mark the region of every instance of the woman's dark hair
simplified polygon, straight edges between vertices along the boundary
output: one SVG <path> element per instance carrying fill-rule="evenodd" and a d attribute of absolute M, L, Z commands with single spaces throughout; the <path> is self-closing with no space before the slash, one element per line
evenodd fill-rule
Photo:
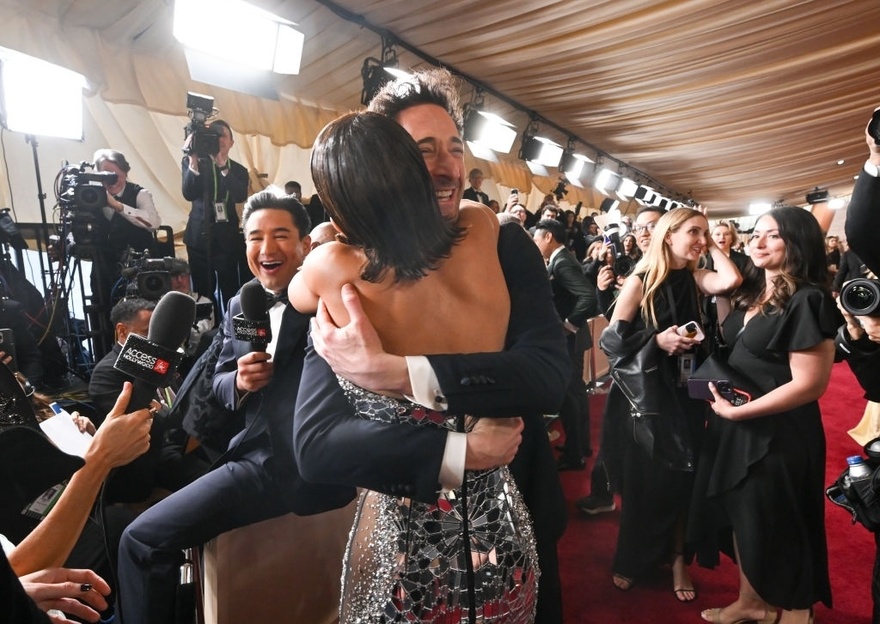
<path fill-rule="evenodd" d="M 761 216 L 771 216 L 776 222 L 779 234 L 785 245 L 785 258 L 779 275 L 774 278 L 774 293 L 766 303 L 779 311 L 785 304 L 799 287 L 806 285 L 816 286 L 830 293 L 830 279 L 825 256 L 825 243 L 821 229 L 814 215 L 797 206 L 786 206 L 773 209 Z M 758 275 L 751 279 L 747 279 L 735 299 L 737 307 L 749 307 L 761 299 L 766 283 L 763 271 L 758 271 Z"/>
<path fill-rule="evenodd" d="M 317 192 L 326 210 L 343 235 L 344 243 L 363 248 L 367 261 L 360 278 L 370 282 L 379 281 L 387 269 L 395 270 L 395 281 L 417 279 L 438 266 L 440 260 L 448 256 L 452 247 L 463 235 L 463 230 L 443 216 L 438 206 L 431 178 L 419 148 L 407 132 L 389 117 L 372 112 L 348 113 L 329 124 L 319 134 L 312 151 L 311 171 Z"/>

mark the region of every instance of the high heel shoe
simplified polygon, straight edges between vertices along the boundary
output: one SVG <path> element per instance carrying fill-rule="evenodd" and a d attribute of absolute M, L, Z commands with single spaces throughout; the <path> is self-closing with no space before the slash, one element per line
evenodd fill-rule
<path fill-rule="evenodd" d="M 778 618 L 778 614 L 775 608 L 769 607 L 765 610 L 765 614 L 760 620 L 756 620 L 748 618 L 742 618 L 728 622 L 724 622 L 721 617 L 722 608 L 717 608 L 707 609 L 701 612 L 702 619 L 713 624 L 775 624 Z"/>

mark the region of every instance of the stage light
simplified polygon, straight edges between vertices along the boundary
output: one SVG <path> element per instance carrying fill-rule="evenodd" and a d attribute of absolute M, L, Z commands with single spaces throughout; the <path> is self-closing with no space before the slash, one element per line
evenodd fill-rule
<path fill-rule="evenodd" d="M 637 203 L 643 206 L 654 205 L 653 203 L 660 195 L 652 188 L 641 184 L 636 190 L 633 197 Z"/>
<path fill-rule="evenodd" d="M 638 184 L 630 178 L 622 177 L 616 191 L 618 197 L 623 200 L 628 200 L 632 198 L 638 188 Z"/>
<path fill-rule="evenodd" d="M 548 167 L 558 165 L 563 150 L 562 146 L 547 138 L 534 136 L 528 136 L 524 138 L 520 157 L 524 160 Z"/>
<path fill-rule="evenodd" d="M 594 162 L 586 156 L 579 154 L 567 149 L 563 152 L 558 165 L 559 170 L 573 183 L 586 175 L 590 165 Z"/>
<path fill-rule="evenodd" d="M 469 108 L 465 113 L 464 130 L 464 138 L 470 144 L 478 144 L 482 147 L 491 149 L 497 152 L 506 154 L 510 152 L 517 135 L 515 127 L 498 115 L 473 108 Z"/>
<path fill-rule="evenodd" d="M 281 74 L 299 74 L 304 40 L 304 34 L 293 28 L 294 23 L 240 0 L 175 0 L 173 34 L 176 39 L 188 47 L 237 64 Z"/>
<path fill-rule="evenodd" d="M 620 180 L 620 175 L 607 168 L 603 168 L 597 175 L 594 181 L 594 187 L 600 192 L 605 195 L 609 195 L 616 190 Z"/>
<path fill-rule="evenodd" d="M 397 54 L 393 47 L 393 43 L 389 39 L 382 37 L 382 47 L 381 60 L 371 57 L 365 58 L 361 71 L 363 83 L 361 98 L 361 104 L 367 106 L 380 89 L 395 78 L 406 80 L 411 78 L 411 74 L 397 69 L 398 63 Z"/>
<path fill-rule="evenodd" d="M 25 134 L 83 140 L 83 100 L 82 91 L 87 85 L 86 79 L 80 74 L 37 58 L 4 48 L 0 48 L 0 79 L 2 95 L 0 99 L 0 123 L 8 130 Z"/>

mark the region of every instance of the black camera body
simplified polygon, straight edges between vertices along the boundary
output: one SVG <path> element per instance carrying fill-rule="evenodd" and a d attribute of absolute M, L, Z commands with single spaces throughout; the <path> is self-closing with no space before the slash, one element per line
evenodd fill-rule
<path fill-rule="evenodd" d="M 183 150 L 187 154 L 193 154 L 200 158 L 206 158 L 216 155 L 220 149 L 219 140 L 221 135 L 208 129 L 206 122 L 216 112 L 213 106 L 214 99 L 208 96 L 187 92 L 187 106 L 191 121 L 185 128 L 185 137 L 193 136 L 188 148 Z"/>
<path fill-rule="evenodd" d="M 604 233 L 604 241 L 608 246 L 614 257 L 614 261 L 612 265 L 612 271 L 616 277 L 626 277 L 631 273 L 635 266 L 635 262 L 624 250 L 620 238 L 620 227 L 618 223 L 613 223 L 606 226 Z"/>
<path fill-rule="evenodd" d="M 115 184 L 118 179 L 117 173 L 107 172 L 91 172 L 86 170 L 94 164 L 81 162 L 79 166 L 67 165 L 59 172 L 57 194 L 58 200 L 63 208 L 74 210 L 80 209 L 89 210 L 101 209 L 107 205 L 107 196 L 104 184 Z"/>
<path fill-rule="evenodd" d="M 172 289 L 171 272 L 172 258 L 168 257 L 160 258 L 150 258 L 147 250 L 142 252 L 130 251 L 121 274 L 124 279 L 129 280 L 126 289 L 126 297 L 139 297 L 144 299 L 156 301 Z"/>
<path fill-rule="evenodd" d="M 844 310 L 853 316 L 880 316 L 880 282 L 875 279 L 861 277 L 849 281 L 844 284 L 839 294 L 839 300 Z"/>
<path fill-rule="evenodd" d="M 84 161 L 77 165 L 64 165 L 56 178 L 56 197 L 61 210 L 61 222 L 66 234 L 64 238 L 67 252 L 75 257 L 83 259 L 94 259 L 101 237 L 101 231 L 106 220 L 100 212 L 107 204 L 107 192 L 104 184 L 115 184 L 118 179 L 117 173 L 87 171 L 95 165 Z"/>

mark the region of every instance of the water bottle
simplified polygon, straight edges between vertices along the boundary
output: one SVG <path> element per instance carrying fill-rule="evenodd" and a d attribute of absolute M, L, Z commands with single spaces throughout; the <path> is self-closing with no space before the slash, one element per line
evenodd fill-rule
<path fill-rule="evenodd" d="M 872 474 L 871 468 L 867 465 L 862 457 L 858 455 L 847 457 L 848 469 L 848 475 L 851 481 L 855 481 L 870 478 Z"/>

